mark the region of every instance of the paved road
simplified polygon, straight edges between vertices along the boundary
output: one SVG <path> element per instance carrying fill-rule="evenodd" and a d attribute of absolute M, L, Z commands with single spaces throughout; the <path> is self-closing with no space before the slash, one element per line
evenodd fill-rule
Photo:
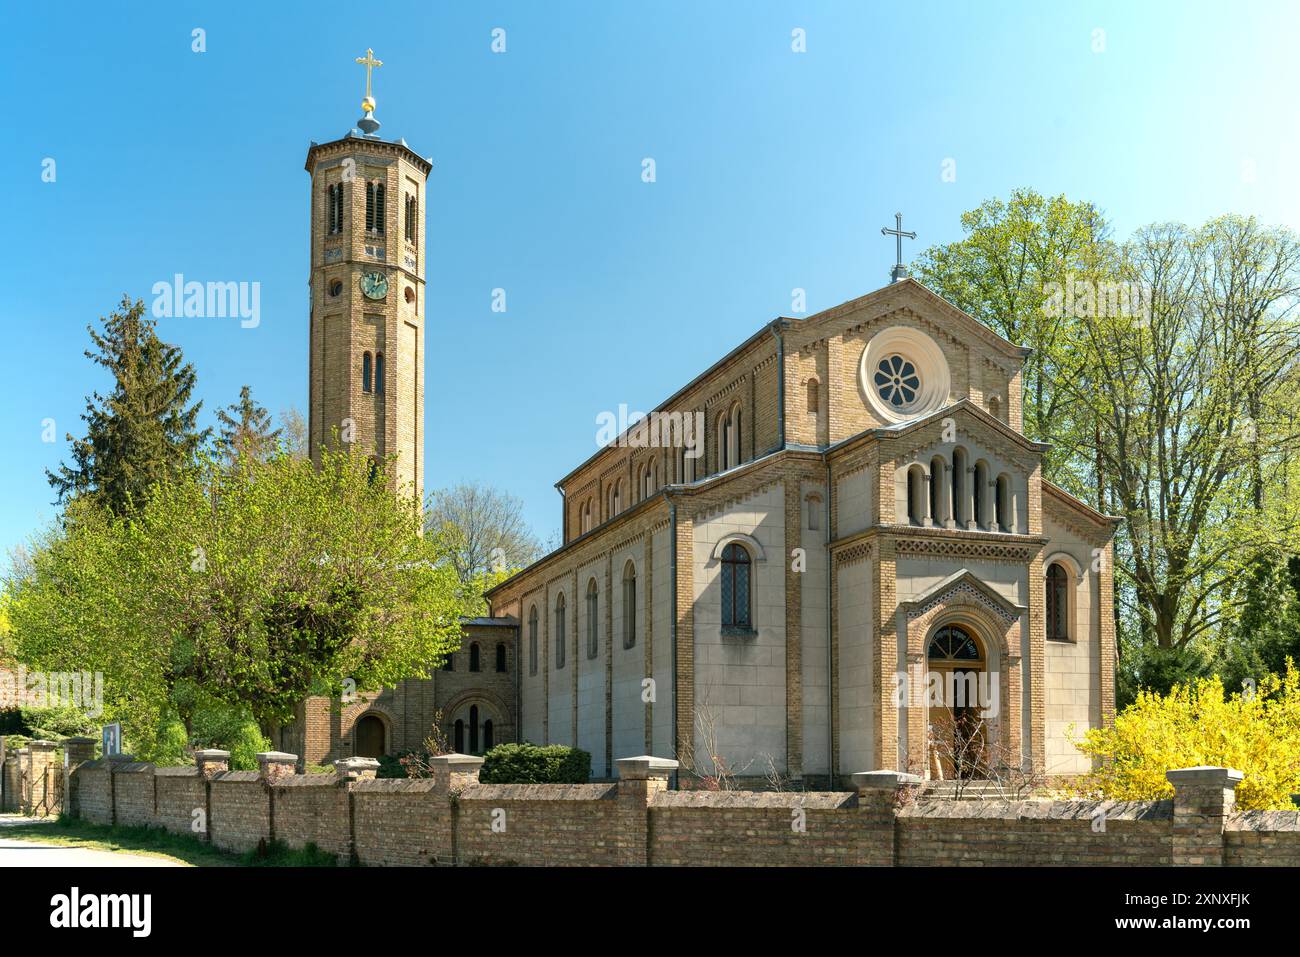
<path fill-rule="evenodd" d="M 14 840 L 4 838 L 4 827 L 16 824 L 34 823 L 42 819 L 4 816 L 0 821 L 0 869 L 11 867 L 178 867 L 189 866 L 182 863 L 152 856 L 49 844 L 30 840 Z"/>

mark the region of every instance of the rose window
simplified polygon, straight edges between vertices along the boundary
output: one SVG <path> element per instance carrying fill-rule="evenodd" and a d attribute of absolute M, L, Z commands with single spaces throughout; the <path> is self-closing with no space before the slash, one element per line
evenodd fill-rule
<path fill-rule="evenodd" d="M 874 382 L 878 393 L 885 402 L 897 408 L 905 407 L 914 403 L 920 390 L 920 378 L 913 363 L 896 353 L 880 360 L 874 375 Z"/>

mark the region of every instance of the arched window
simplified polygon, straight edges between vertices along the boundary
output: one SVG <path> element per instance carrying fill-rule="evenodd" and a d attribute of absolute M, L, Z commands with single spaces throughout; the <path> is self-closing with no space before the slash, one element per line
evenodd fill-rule
<path fill-rule="evenodd" d="M 908 520 L 911 525 L 923 525 L 926 513 L 926 494 L 924 469 L 919 465 L 910 465 L 907 474 L 907 498 Z"/>
<path fill-rule="evenodd" d="M 497 673 L 505 673 L 507 670 L 507 653 L 505 643 L 499 643 L 496 645 L 495 658 L 495 668 Z"/>
<path fill-rule="evenodd" d="M 976 525 L 982 529 L 987 527 L 988 519 L 986 501 L 986 487 L 989 481 L 988 474 L 988 466 L 981 460 L 975 464 L 973 498 L 973 514 Z"/>
<path fill-rule="evenodd" d="M 444 662 L 443 670 L 447 672 L 454 672 L 454 653 L 449 652 Z"/>
<path fill-rule="evenodd" d="M 809 414 L 818 414 L 820 402 L 819 399 L 819 381 L 815 378 L 810 378 L 807 383 L 807 410 Z"/>
<path fill-rule="evenodd" d="M 380 467 L 378 459 L 373 455 L 368 458 L 368 471 L 367 478 L 368 484 L 372 485 L 380 478 Z"/>
<path fill-rule="evenodd" d="M 478 709 L 477 704 L 470 707 L 469 718 L 469 753 L 474 754 L 479 754 L 479 732 Z"/>
<path fill-rule="evenodd" d="M 587 657 L 592 660 L 598 656 L 598 588 L 594 577 L 589 580 L 586 595 L 587 641 Z"/>
<path fill-rule="evenodd" d="M 382 182 L 378 182 L 375 188 L 375 231 L 378 233 L 385 233 L 385 186 Z"/>
<path fill-rule="evenodd" d="M 483 749 L 485 753 L 494 747 L 494 734 L 493 721 L 487 718 L 483 723 Z"/>
<path fill-rule="evenodd" d="M 1001 419 L 1000 406 L 1000 399 L 995 395 L 989 398 L 988 403 L 988 410 L 990 415 L 997 419 Z"/>
<path fill-rule="evenodd" d="M 729 429 L 729 453 L 728 458 L 729 464 L 733 467 L 741 463 L 744 459 L 743 450 L 744 445 L 743 441 L 742 414 L 739 404 L 732 407 L 731 416 L 731 421 Z"/>
<path fill-rule="evenodd" d="M 807 510 L 807 529 L 811 531 L 816 531 L 820 530 L 820 520 L 823 504 L 820 496 L 814 494 L 806 497 L 805 502 Z"/>
<path fill-rule="evenodd" d="M 385 380 L 384 369 L 385 371 L 384 357 L 383 353 L 377 353 L 375 361 L 375 392 L 379 395 L 383 395 L 385 390 L 384 384 Z"/>
<path fill-rule="evenodd" d="M 368 351 L 363 353 L 362 384 L 362 389 L 364 393 L 368 393 L 372 392 L 373 386 L 373 361 L 372 354 Z"/>
<path fill-rule="evenodd" d="M 418 199 L 413 195 L 408 194 L 405 203 L 405 215 L 404 234 L 407 241 L 415 244 L 418 240 Z"/>
<path fill-rule="evenodd" d="M 611 490 L 610 497 L 610 506 L 609 517 L 612 518 L 621 512 L 621 502 L 622 498 L 621 483 L 621 478 L 614 483 Z"/>
<path fill-rule="evenodd" d="M 470 644 L 469 655 L 469 672 L 478 672 L 481 670 L 480 665 L 480 651 L 478 643 L 476 642 Z"/>
<path fill-rule="evenodd" d="M 730 416 L 725 413 L 718 419 L 718 472 L 726 471 L 730 466 L 729 453 L 731 445 Z"/>
<path fill-rule="evenodd" d="M 376 184 L 372 182 L 366 182 L 366 229 L 373 232 L 375 229 L 375 188 Z"/>
<path fill-rule="evenodd" d="M 1004 472 L 996 479 L 995 506 L 995 513 L 997 528 L 1001 531 L 1007 532 L 1012 531 L 1013 521 L 1011 502 L 1010 479 Z"/>
<path fill-rule="evenodd" d="M 751 559 L 748 551 L 742 546 L 733 542 L 723 549 L 721 561 L 722 627 L 746 630 L 751 629 Z"/>
<path fill-rule="evenodd" d="M 465 753 L 465 729 L 463 720 L 457 719 L 454 725 L 454 751 L 457 753 Z"/>
<path fill-rule="evenodd" d="M 945 463 L 942 457 L 936 456 L 931 459 L 930 468 L 929 494 L 930 518 L 935 525 L 941 525 L 946 518 L 943 497 L 945 489 L 944 478 Z"/>
<path fill-rule="evenodd" d="M 964 489 L 967 461 L 965 450 L 957 447 L 953 452 L 953 457 L 951 477 L 951 504 L 953 519 L 958 527 L 965 527 L 969 519 L 969 508 L 964 493 Z"/>
<path fill-rule="evenodd" d="M 933 661 L 980 661 L 983 657 L 978 644 L 966 630 L 958 626 L 945 626 L 938 629 L 932 637 L 928 647 L 928 658 Z"/>
<path fill-rule="evenodd" d="M 530 609 L 529 624 L 529 675 L 536 675 L 538 670 L 538 612 L 535 605 Z"/>
<path fill-rule="evenodd" d="M 635 646 L 636 640 L 636 573 L 634 564 L 630 560 L 625 566 L 623 578 L 623 648 L 629 649 Z"/>
<path fill-rule="evenodd" d="M 336 220 L 337 210 L 336 195 L 339 188 L 334 185 L 329 185 L 327 192 L 327 233 L 332 234 L 336 233 Z"/>
<path fill-rule="evenodd" d="M 579 522 L 580 533 L 584 534 L 591 530 L 592 524 L 592 508 L 591 499 L 589 498 L 583 502 L 580 512 L 580 524 Z"/>
<path fill-rule="evenodd" d="M 1068 616 L 1069 599 L 1068 588 L 1068 577 L 1066 571 L 1060 563 L 1054 562 L 1046 570 L 1046 639 L 1057 641 L 1069 641 Z"/>
<path fill-rule="evenodd" d="M 555 663 L 557 669 L 563 669 L 565 662 L 566 630 L 566 608 L 564 595 L 560 594 L 557 599 L 555 610 Z"/>

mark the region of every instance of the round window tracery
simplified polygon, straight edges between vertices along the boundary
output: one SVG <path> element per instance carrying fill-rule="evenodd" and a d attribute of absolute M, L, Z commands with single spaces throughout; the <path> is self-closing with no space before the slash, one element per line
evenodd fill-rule
<path fill-rule="evenodd" d="M 873 378 L 880 397 L 894 407 L 901 409 L 915 404 L 921 385 L 921 381 L 914 363 L 896 353 L 880 360 Z"/>

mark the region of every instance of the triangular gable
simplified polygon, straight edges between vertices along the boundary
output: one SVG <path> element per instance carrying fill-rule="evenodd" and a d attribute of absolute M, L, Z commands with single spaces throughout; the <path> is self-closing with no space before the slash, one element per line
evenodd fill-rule
<path fill-rule="evenodd" d="M 986 584 L 967 569 L 961 569 L 938 582 L 910 601 L 899 603 L 899 608 L 908 617 L 916 617 L 930 608 L 946 601 L 954 594 L 963 591 L 972 593 L 977 600 L 1007 622 L 1013 623 L 1019 620 L 1026 607 L 1014 604 Z"/>
<path fill-rule="evenodd" d="M 783 317 L 782 321 L 789 323 L 801 331 L 810 331 L 816 326 L 834 321 L 875 305 L 883 300 L 896 299 L 922 305 L 926 309 L 938 312 L 952 323 L 954 332 L 971 336 L 992 347 L 999 352 L 1020 362 L 1032 353 L 1032 349 L 1014 344 L 911 277 L 873 291 L 862 296 L 801 319 Z"/>

